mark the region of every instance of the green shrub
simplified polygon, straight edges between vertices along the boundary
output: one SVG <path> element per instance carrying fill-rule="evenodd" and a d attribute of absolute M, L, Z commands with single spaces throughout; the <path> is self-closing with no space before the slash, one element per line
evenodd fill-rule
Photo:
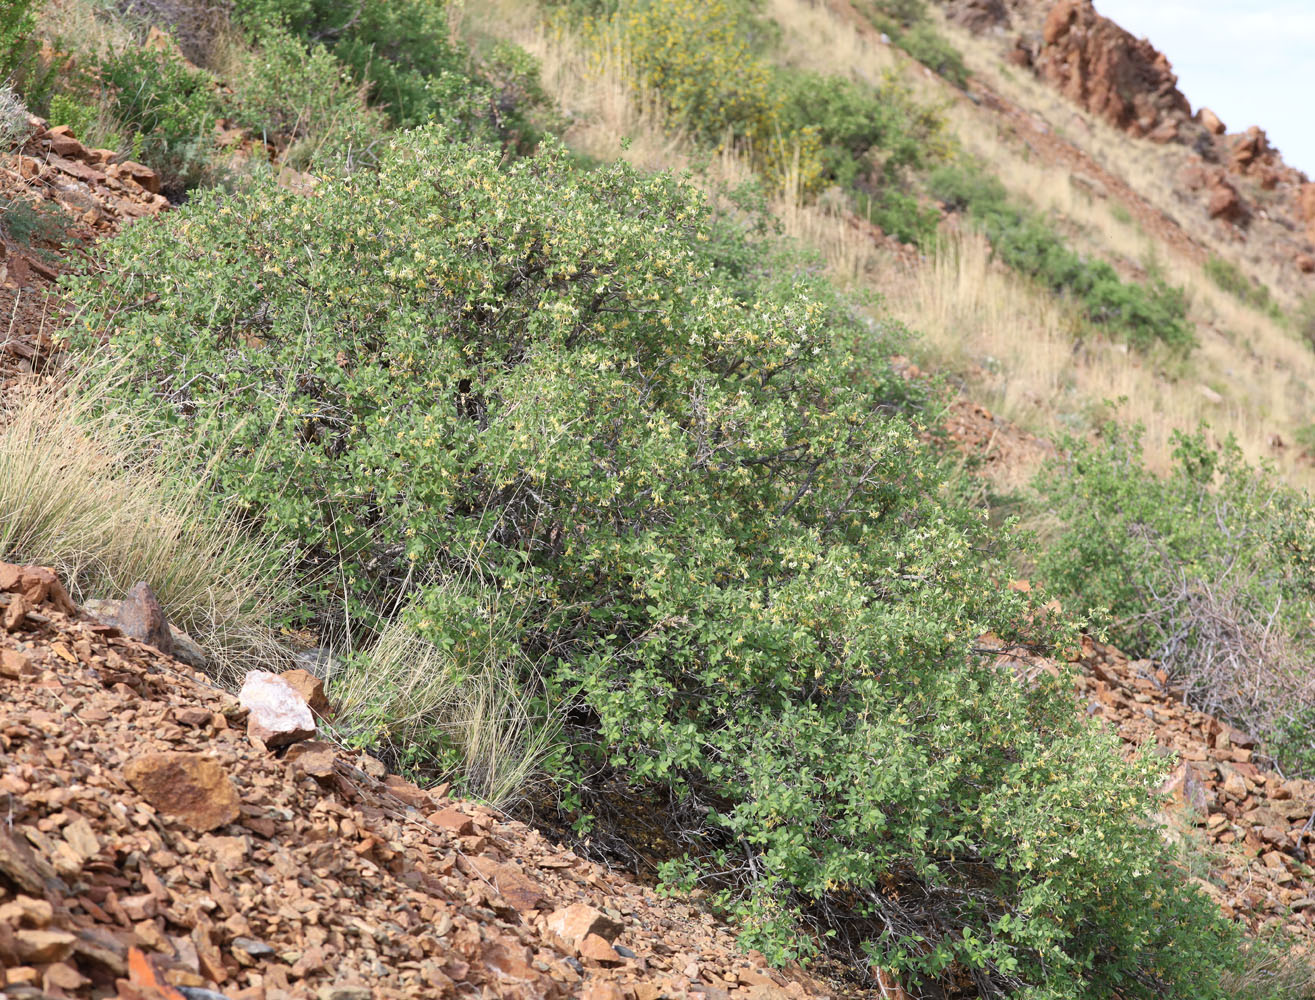
<path fill-rule="evenodd" d="M 60 92 L 50 96 L 47 117 L 54 123 L 69 126 L 77 137 L 87 145 L 95 147 L 103 147 L 126 153 L 132 159 L 139 159 L 143 154 L 144 141 L 140 134 L 127 138 L 118 122 L 110 120 L 108 111 L 97 104 L 88 103 L 86 97 Z"/>
<path fill-rule="evenodd" d="M 857 199 L 858 210 L 887 234 L 904 243 L 915 245 L 925 245 L 936 237 L 941 217 L 939 210 L 933 205 L 925 206 L 914 196 L 892 187 L 887 187 L 878 190 L 875 194 L 860 193 Z"/>
<path fill-rule="evenodd" d="M 1277 318 L 1280 314 L 1279 308 L 1266 285 L 1248 278 L 1236 264 L 1213 253 L 1207 260 L 1204 266 L 1205 273 L 1218 287 L 1256 309 Z"/>
<path fill-rule="evenodd" d="M 30 65 L 33 58 L 32 36 L 36 26 L 35 15 L 44 0 L 8 0 L 0 9 L 0 84 L 8 84 L 21 75 Z"/>
<path fill-rule="evenodd" d="M 1075 297 L 1089 320 L 1123 336 L 1130 345 L 1146 351 L 1159 342 L 1177 353 L 1187 353 L 1196 345 L 1195 334 L 1188 319 L 1185 293 L 1154 276 L 1145 283 L 1124 282 L 1107 262 L 1086 260 L 1073 250 L 1041 215 L 1010 200 L 1002 184 L 985 170 L 962 166 L 946 166 L 933 171 L 928 182 L 931 192 L 951 210 L 966 212 L 981 228 L 991 242 L 993 253 L 1016 271 L 1036 279 L 1054 291 Z"/>
<path fill-rule="evenodd" d="M 0 197 L 0 231 L 6 239 L 25 247 L 43 244 L 55 244 L 64 243 L 74 222 L 60 204 L 20 197 L 12 198 Z"/>
<path fill-rule="evenodd" d="M 857 81 L 798 71 L 781 71 L 774 86 L 785 96 L 782 116 L 790 131 L 797 132 L 812 128 L 821 147 L 822 179 L 849 189 L 863 182 L 869 188 L 896 182 L 903 170 L 923 168 L 948 151 L 944 118 L 937 110 L 917 104 L 907 87 L 890 77 L 879 88 Z"/>
<path fill-rule="evenodd" d="M 1125 431 L 1108 424 L 1098 444 L 1066 440 L 1063 455 L 1038 478 L 1041 508 L 1058 521 L 1059 532 L 1039 562 L 1043 578 L 1078 610 L 1108 609 L 1113 641 L 1132 655 L 1160 659 L 1189 699 L 1202 710 L 1223 715 L 1269 741 L 1270 749 L 1291 765 L 1309 767 L 1310 723 L 1315 716 L 1315 683 L 1306 666 L 1315 650 L 1315 518 L 1308 496 L 1284 485 L 1272 469 L 1248 466 L 1235 442 L 1209 447 L 1203 433 L 1178 436 L 1173 473 L 1159 478 L 1141 464 L 1140 430 Z"/>
<path fill-rule="evenodd" d="M 167 192 L 175 196 L 203 181 L 209 175 L 214 147 L 213 126 L 221 111 L 214 81 L 208 73 L 188 67 L 179 56 L 161 50 L 140 48 L 117 52 L 100 61 L 98 73 L 106 94 L 109 114 L 133 136 L 144 159 L 162 174 Z"/>
<path fill-rule="evenodd" d="M 367 107 L 360 86 L 355 83 L 347 69 L 321 45 L 309 49 L 285 30 L 271 29 L 262 36 L 259 47 L 240 61 L 229 82 L 233 90 L 231 115 L 236 122 L 280 146 L 290 147 L 287 161 L 300 168 L 337 159 L 350 165 L 371 161 L 387 125 L 382 113 Z"/>
<path fill-rule="evenodd" d="M 514 145 L 535 133 L 528 120 L 535 108 L 527 94 L 495 89 L 472 65 L 469 53 L 452 39 L 444 0 L 364 0 L 350 5 L 333 0 L 235 0 L 234 18 L 258 40 L 272 28 L 282 28 L 311 45 L 322 45 L 350 70 L 355 80 L 367 86 L 370 102 L 386 111 L 394 126 L 409 127 L 437 121 L 456 133 L 483 137 Z"/>
<path fill-rule="evenodd" d="M 795 172 L 794 186 L 803 193 L 816 188 L 822 169 L 815 128 L 791 120 L 786 114 L 786 99 L 769 64 L 756 51 L 754 40 L 756 20 L 743 5 L 724 0 L 652 0 L 620 9 L 613 22 L 625 42 L 634 67 L 636 88 L 659 96 L 673 123 L 703 142 L 717 146 L 733 145 L 750 153 L 758 170 L 774 185 L 784 184 L 787 173 Z"/>
<path fill-rule="evenodd" d="M 961 55 L 936 29 L 930 20 L 925 0 L 866 0 L 857 7 L 877 29 L 887 35 L 891 42 L 908 53 L 914 59 L 961 88 L 965 87 L 970 75 Z"/>
<path fill-rule="evenodd" d="M 542 681 L 571 729 L 554 773 L 586 811 L 595 774 L 676 797 L 676 832 L 691 854 L 668 878 L 707 880 L 718 905 L 742 921 L 744 940 L 780 961 L 809 951 L 809 921 L 914 979 L 976 978 L 988 990 L 1028 997 L 1221 997 L 1219 975 L 1240 963 L 1232 934 L 1212 904 L 1181 884 L 1149 816 L 1159 775 L 1152 762 L 1124 763 L 1112 738 L 1074 712 L 1065 681 L 1025 686 L 973 646 L 987 628 L 1011 643 L 1071 642 L 1073 630 L 1003 585 L 994 551 L 1011 546 L 958 496 L 917 425 L 902 417 L 887 352 L 803 266 L 755 274 L 723 225 L 717 239 L 691 182 L 636 174 L 622 164 L 582 173 L 557 149 L 504 167 L 499 153 L 452 143 L 438 130 L 403 135 L 376 171 L 328 181 L 309 199 L 263 184 L 228 200 L 207 192 L 152 224 L 133 226 L 104 249 L 103 268 L 69 286 L 84 323 L 79 341 L 128 373 L 116 391 L 199 463 L 213 462 L 221 502 L 351 592 L 359 607 L 390 603 L 414 586 L 407 623 L 448 662 L 520 664 L 522 686 Z"/>

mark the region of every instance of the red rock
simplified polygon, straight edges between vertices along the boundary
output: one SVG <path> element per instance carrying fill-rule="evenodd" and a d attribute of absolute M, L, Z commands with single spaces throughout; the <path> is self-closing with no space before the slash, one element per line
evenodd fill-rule
<path fill-rule="evenodd" d="M 1228 221 L 1239 221 L 1244 215 L 1244 207 L 1238 191 L 1226 180 L 1221 177 L 1215 177 L 1209 190 L 1209 199 L 1207 205 L 1207 213 L 1212 218 Z"/>
<path fill-rule="evenodd" d="M 588 934 L 577 946 L 577 950 L 581 958 L 604 965 L 622 964 L 623 960 L 608 941 L 596 934 Z"/>
<path fill-rule="evenodd" d="M 24 566 L 8 563 L 0 563 L 0 591 L 22 595 L 32 609 L 48 604 L 55 610 L 65 614 L 73 614 L 77 611 L 57 575 L 51 568 L 38 566 Z"/>
<path fill-rule="evenodd" d="M 130 785 L 160 813 L 177 820 L 197 832 L 206 832 L 236 821 L 240 813 L 238 795 L 230 778 L 216 760 L 198 753 L 164 752 L 144 755 L 131 760 L 123 770 Z"/>
<path fill-rule="evenodd" d="M 27 601 L 21 594 L 13 594 L 4 609 L 3 616 L 0 620 L 0 624 L 6 631 L 13 632 L 20 630 L 25 626 L 27 613 L 29 609 Z"/>
<path fill-rule="evenodd" d="M 50 965 L 43 974 L 43 987 L 49 993 L 52 987 L 62 991 L 77 990 L 91 985 L 91 981 L 79 973 L 75 967 L 63 962 Z"/>
<path fill-rule="evenodd" d="M 949 0 L 944 5 L 947 19 L 974 33 L 980 33 L 1009 23 L 1009 12 L 1003 0 Z"/>
<path fill-rule="evenodd" d="M 592 979 L 579 994 L 581 1000 L 625 1000 L 625 995 L 619 986 L 613 982 L 604 980 Z"/>
<path fill-rule="evenodd" d="M 1306 274 L 1315 273 L 1315 257 L 1310 254 L 1303 253 L 1296 255 L 1295 262 L 1296 266 L 1301 273 Z"/>
<path fill-rule="evenodd" d="M 151 645 L 167 655 L 171 653 L 173 648 L 172 634 L 162 607 L 148 584 L 142 581 L 133 586 L 119 606 L 115 623 L 125 635 Z"/>
<path fill-rule="evenodd" d="M 1161 787 L 1160 791 L 1171 796 L 1173 806 L 1181 810 L 1188 810 L 1200 817 L 1204 817 L 1208 812 L 1210 803 L 1210 795 L 1197 772 L 1190 762 L 1184 761 L 1178 765 Z"/>
<path fill-rule="evenodd" d="M 0 653 L 0 675 L 15 680 L 33 676 L 38 673 L 38 669 L 32 659 L 31 655 L 17 650 L 3 649 Z"/>
<path fill-rule="evenodd" d="M 581 903 L 576 903 L 553 912 L 547 919 L 547 929 L 569 947 L 576 948 L 587 937 L 592 934 L 611 942 L 619 935 L 623 927 L 592 906 Z"/>
<path fill-rule="evenodd" d="M 336 751 L 332 744 L 320 741 L 311 740 L 294 744 L 288 750 L 285 760 L 295 766 L 301 772 L 317 779 L 327 779 L 333 776 L 336 757 Z"/>
<path fill-rule="evenodd" d="M 331 714 L 331 707 L 324 690 L 324 683 L 322 679 L 303 669 L 298 668 L 281 672 L 279 676 L 290 684 L 301 696 L 315 715 L 328 718 Z"/>
<path fill-rule="evenodd" d="M 247 733 L 270 749 L 313 738 L 318 730 L 309 707 L 295 688 L 280 676 L 264 671 L 252 671 L 247 674 L 239 696 L 240 705 L 248 710 Z"/>
<path fill-rule="evenodd" d="M 34 898 L 24 895 L 19 895 L 13 900 L 0 905 L 0 922 L 15 928 L 22 927 L 38 929 L 48 927 L 53 917 L 53 907 L 47 900 Z"/>
<path fill-rule="evenodd" d="M 458 836 L 467 836 L 474 832 L 474 822 L 469 815 L 454 808 L 449 807 L 428 816 L 427 820 L 432 824 L 448 831 Z"/>
<path fill-rule="evenodd" d="M 391 793 L 406 804 L 423 811 L 434 809 L 434 802 L 429 794 L 412 783 L 397 775 L 390 774 L 385 777 L 384 782 Z"/>
<path fill-rule="evenodd" d="M 111 165 L 108 171 L 109 176 L 129 181 L 152 194 L 159 194 L 161 187 L 160 177 L 155 171 L 135 161 L 126 160 L 118 164 Z"/>
<path fill-rule="evenodd" d="M 1197 112 L 1194 119 L 1205 128 L 1210 133 L 1214 135 L 1222 135 L 1226 132 L 1226 128 L 1224 124 L 1213 111 L 1208 108 L 1202 107 Z"/>
<path fill-rule="evenodd" d="M 173 710 L 173 717 L 179 724 L 191 727 L 205 727 L 211 724 L 213 714 L 207 709 L 197 706 L 190 706 Z"/>
<path fill-rule="evenodd" d="M 1076 103 L 1136 137 L 1156 133 L 1168 122 L 1178 123 L 1189 119 L 1190 105 L 1179 90 L 1168 60 L 1146 40 L 1139 40 L 1095 10 L 1091 0 L 1060 0 L 1048 13 L 1042 31 L 1043 45 L 1035 61 L 1040 75 Z"/>
<path fill-rule="evenodd" d="M 528 877 L 520 868 L 513 864 L 497 862 L 485 857 L 476 857 L 471 859 L 473 867 L 492 885 L 509 905 L 520 913 L 528 913 L 538 908 L 545 900 L 546 896 L 539 884 Z"/>

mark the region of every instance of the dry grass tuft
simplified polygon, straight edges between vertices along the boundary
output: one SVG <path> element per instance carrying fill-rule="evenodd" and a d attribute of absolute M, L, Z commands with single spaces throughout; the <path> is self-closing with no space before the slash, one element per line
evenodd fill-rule
<path fill-rule="evenodd" d="M 462 657 L 417 635 L 401 617 L 389 622 L 357 667 L 348 671 L 332 691 L 349 734 L 381 743 L 403 763 L 419 750 L 422 759 L 444 763 L 451 769 L 431 777 L 456 781 L 462 789 L 504 808 L 520 796 L 557 740 L 558 730 L 551 718 L 534 715 L 522 684 L 534 673 L 512 643 L 490 636 L 489 641 L 475 643 L 481 651 L 475 658 Z M 496 614 L 475 623 L 475 628 L 498 629 Z"/>
<path fill-rule="evenodd" d="M 0 427 L 0 560 L 51 565 L 63 576 L 75 600 L 121 597 L 136 581 L 145 580 L 159 597 L 172 623 L 190 633 L 211 655 L 215 676 L 230 682 L 254 666 L 279 667 L 287 658 L 273 623 L 293 605 L 287 573 L 230 518 L 216 518 L 206 502 L 204 477 L 185 476 L 160 457 L 143 457 L 139 430 L 120 414 L 97 415 L 90 393 L 47 386 L 7 398 L 8 410 Z"/>

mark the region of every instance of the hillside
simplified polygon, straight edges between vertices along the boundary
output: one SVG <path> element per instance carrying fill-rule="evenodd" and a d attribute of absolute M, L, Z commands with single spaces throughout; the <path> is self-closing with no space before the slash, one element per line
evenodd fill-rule
<path fill-rule="evenodd" d="M 10 319 L 0 350 L 0 755 L 9 818 L 0 832 L 0 955 L 3 995 L 160 1000 L 571 995 L 593 1000 L 851 998 L 1314 997 L 1315 531 L 1310 385 L 1315 383 L 1315 189 L 1253 127 L 1231 131 L 1180 91 L 1168 60 L 1079 0 L 641 0 L 364 0 L 350 10 L 328 0 L 19 0 L 0 13 L 0 302 Z"/>

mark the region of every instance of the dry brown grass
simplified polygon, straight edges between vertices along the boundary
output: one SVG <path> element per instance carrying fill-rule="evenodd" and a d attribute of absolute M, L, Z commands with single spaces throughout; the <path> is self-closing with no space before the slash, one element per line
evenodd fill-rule
<path fill-rule="evenodd" d="M 1174 254 L 1065 166 L 1047 163 L 1001 129 L 999 119 L 894 49 L 871 39 L 821 5 L 801 0 L 769 0 L 767 11 L 782 28 L 780 59 L 784 64 L 876 82 L 898 71 L 920 101 L 941 105 L 967 151 L 991 163 L 1012 193 L 1055 215 L 1080 249 L 1104 257 L 1130 276 L 1144 275 L 1148 260 L 1188 292 L 1201 346 L 1187 362 L 1141 356 L 1099 339 L 1075 342 L 1076 318 L 1053 296 L 991 265 L 980 241 L 958 241 L 911 271 L 852 222 L 834 199 L 806 203 L 786 191 L 772 203 L 788 234 L 820 252 L 832 276 L 849 287 L 875 288 L 886 295 L 895 314 L 924 336 L 922 360 L 931 368 L 948 368 L 964 377 L 967 394 L 1042 435 L 1087 429 L 1121 399 L 1123 417 L 1145 423 L 1147 460 L 1155 467 L 1168 466 L 1172 432 L 1208 421 L 1219 435 L 1235 434 L 1250 458 L 1271 458 L 1296 482 L 1315 482 L 1315 472 L 1296 461 L 1295 448 L 1274 449 L 1274 434 L 1290 442 L 1296 429 L 1309 422 L 1315 356 L 1288 330 L 1214 286 L 1196 262 Z M 628 84 L 623 39 L 612 39 L 600 54 L 569 33 L 545 26 L 537 10 L 523 0 L 497 0 L 465 7 L 460 28 L 514 40 L 540 59 L 546 88 L 572 118 L 567 142 L 598 159 L 622 157 L 643 169 L 689 169 L 699 158 L 686 138 L 667 129 L 658 106 L 635 96 Z M 979 41 L 970 39 L 965 52 L 976 71 L 1024 107 L 1055 116 L 1069 133 L 1110 133 L 1107 142 L 1122 149 L 1135 145 L 1080 114 L 1035 79 L 1011 76 Z M 730 152 L 719 157 L 706 176 L 710 182 L 735 182 L 749 178 L 747 164 Z M 1139 176 L 1135 163 L 1118 167 Z"/>
<path fill-rule="evenodd" d="M 462 658 L 419 637 L 400 616 L 387 624 L 354 670 L 350 669 L 331 690 L 347 731 L 381 745 L 403 758 L 413 755 L 445 765 L 449 769 L 427 776 L 437 780 L 457 780 L 465 791 L 505 808 L 521 795 L 557 740 L 560 731 L 554 717 L 535 714 L 525 695 L 527 678 L 534 673 L 515 642 L 497 632 L 503 626 L 497 612 L 497 590 L 481 588 L 493 606 L 482 606 L 489 614 L 472 620 L 472 638 L 481 629 L 485 632 L 470 645 L 481 652 Z"/>
<path fill-rule="evenodd" d="M 185 475 L 161 458 L 144 456 L 141 432 L 127 415 L 96 412 L 92 387 L 44 386 L 8 396 L 0 433 L 0 560 L 53 566 L 61 574 L 75 600 L 117 598 L 142 579 L 158 594 L 171 622 L 190 633 L 211 655 L 216 676 L 231 681 L 253 666 L 275 667 L 288 658 L 272 624 L 294 605 L 288 574 L 229 517 L 214 517 L 205 497 L 205 476 Z"/>

